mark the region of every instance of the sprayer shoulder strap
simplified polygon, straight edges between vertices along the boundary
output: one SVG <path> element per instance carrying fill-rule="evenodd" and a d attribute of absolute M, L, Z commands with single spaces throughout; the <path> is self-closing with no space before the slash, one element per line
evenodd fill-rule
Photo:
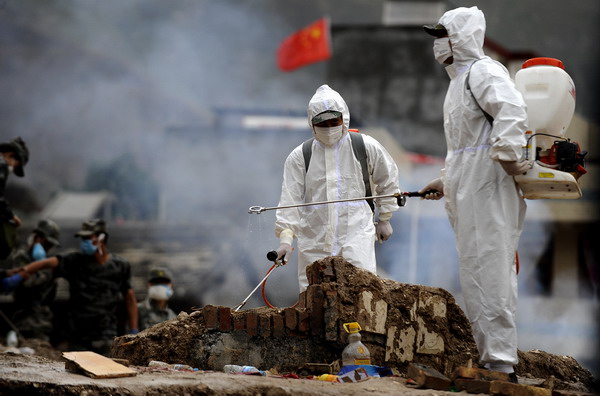
<path fill-rule="evenodd" d="M 472 68 L 475 63 L 481 60 L 482 59 L 477 59 L 470 65 L 466 78 L 466 89 L 470 92 L 474 99 L 476 104 L 483 113 L 485 117 L 490 124 L 491 125 L 493 125 L 494 118 L 481 107 L 477 99 L 473 93 L 470 87 L 470 73 Z"/>
<path fill-rule="evenodd" d="M 372 196 L 371 183 L 370 183 L 367 158 L 367 153 L 363 137 L 360 133 L 354 132 L 348 132 L 351 139 L 353 153 L 356 159 L 360 162 L 365 188 L 366 196 Z M 304 158 L 305 168 L 305 175 L 308 171 L 312 152 L 312 145 L 314 138 L 312 138 L 305 141 L 302 146 L 302 150 Z M 374 204 L 372 199 L 367 200 L 367 201 L 373 212 L 374 210 Z"/>

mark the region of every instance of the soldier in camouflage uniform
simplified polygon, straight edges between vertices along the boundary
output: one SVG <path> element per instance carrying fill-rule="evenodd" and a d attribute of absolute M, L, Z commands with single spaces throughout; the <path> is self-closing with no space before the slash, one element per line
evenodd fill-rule
<path fill-rule="evenodd" d="M 138 332 L 138 320 L 137 303 L 131 284 L 131 269 L 128 261 L 110 252 L 107 247 L 109 237 L 104 220 L 95 219 L 84 222 L 80 231 L 74 235 L 81 238 L 80 251 L 36 261 L 9 273 L 20 275 L 26 278 L 44 268 L 53 268 L 55 277 L 64 277 L 69 283 L 70 298 L 69 303 L 69 350 L 88 350 L 109 356 L 113 339 L 117 335 L 117 309 L 119 304 L 125 303 L 129 321 L 129 332 L 133 334 Z"/>
<path fill-rule="evenodd" d="M 164 321 L 175 318 L 176 314 L 167 306 L 168 299 L 173 295 L 172 278 L 170 271 L 165 268 L 155 268 L 150 271 L 148 283 L 148 294 L 146 299 L 138 304 L 138 308 L 139 318 L 138 322 L 140 330 L 146 329 Z"/>
<path fill-rule="evenodd" d="M 7 180 L 11 172 L 20 177 L 24 177 L 24 167 L 29 158 L 29 151 L 24 141 L 19 136 L 9 142 L 0 143 L 0 261 L 6 259 L 12 251 L 16 244 L 16 228 L 20 226 L 21 222 L 20 218 L 14 214 L 4 196 L 4 193 Z"/>
<path fill-rule="evenodd" d="M 14 291 L 15 311 L 12 320 L 23 336 L 27 338 L 36 338 L 48 341 L 52 330 L 52 322 L 53 314 L 49 306 L 54 299 L 56 292 L 56 281 L 52 269 L 44 269 L 33 274 L 26 280 L 18 285 Z M 53 248 L 59 246 L 60 227 L 51 220 L 46 219 L 40 221 L 29 238 L 27 246 L 14 250 L 6 261 L 10 268 L 20 267 L 38 260 L 45 259 L 48 252 Z"/>

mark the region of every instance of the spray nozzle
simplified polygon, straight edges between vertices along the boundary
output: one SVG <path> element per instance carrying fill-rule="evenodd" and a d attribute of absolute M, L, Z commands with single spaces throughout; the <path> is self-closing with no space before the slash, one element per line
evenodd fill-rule
<path fill-rule="evenodd" d="M 286 261 L 280 260 L 278 260 L 278 254 L 276 250 L 272 250 L 267 253 L 267 259 L 270 261 L 274 262 L 277 266 L 281 266 L 286 264 Z"/>

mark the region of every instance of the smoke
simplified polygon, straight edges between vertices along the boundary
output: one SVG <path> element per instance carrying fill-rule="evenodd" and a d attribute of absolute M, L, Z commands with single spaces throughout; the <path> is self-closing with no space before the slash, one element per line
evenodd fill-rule
<path fill-rule="evenodd" d="M 303 115 L 315 88 L 325 82 L 326 64 L 315 64 L 288 74 L 276 70 L 275 51 L 283 38 L 321 16 L 328 6 L 316 1 L 312 8 L 302 1 L 270 2 L 209 1 L 109 0 L 98 2 L 67 0 L 41 2 L 33 0 L 0 0 L 0 89 L 4 94 L 0 100 L 1 141 L 22 135 L 30 148 L 31 158 L 22 183 L 37 194 L 39 203 L 45 204 L 60 189 L 82 189 L 91 167 L 106 165 L 123 156 L 130 157 L 155 180 L 161 192 L 159 220 L 165 223 L 164 232 L 183 223 L 203 229 L 205 237 L 179 249 L 211 247 L 211 267 L 205 275 L 192 267 L 174 274 L 178 283 L 203 296 L 204 303 L 235 306 L 256 286 L 270 266 L 264 255 L 278 244 L 273 234 L 273 213 L 247 215 L 249 205 L 275 206 L 278 200 L 284 159 L 288 153 L 310 135 L 307 130 L 243 130 L 240 120 L 246 114 Z M 454 238 L 441 204 L 413 200 L 392 219 L 395 235 L 377 249 L 380 271 L 396 280 L 442 287 L 460 297 Z M 559 319 L 582 324 L 573 331 L 578 335 L 597 334 L 597 326 L 586 320 L 590 303 L 569 307 L 552 303 L 553 313 L 539 317 L 547 301 L 538 297 L 521 312 L 539 320 L 537 328 L 521 326 L 524 337 L 520 348 L 537 347 L 553 352 L 560 350 L 557 336 L 535 339 L 541 325 Z M 266 287 L 275 305 L 291 305 L 297 295 L 296 269 L 295 261 L 275 271 Z M 533 264 L 548 240 L 544 223 L 527 223 L 524 235 L 534 235 L 538 238 L 521 251 L 522 279 L 534 277 Z M 400 180 L 403 190 L 417 190 L 438 173 L 438 166 L 411 169 L 408 177 Z M 440 88 L 434 80 L 429 88 L 432 103 L 441 103 Z M 431 152 L 444 151 L 441 132 L 437 143 L 431 138 Z M 247 307 L 262 305 L 258 291 Z M 184 281 L 202 277 L 202 288 Z M 549 329 L 565 330 L 564 321 Z M 428 134 L 421 144 L 430 145 Z M 431 122 L 437 117 L 430 111 Z"/>
<path fill-rule="evenodd" d="M 271 130 L 255 131 L 242 129 L 240 121 L 245 113 L 286 114 L 304 114 L 308 99 L 321 83 L 325 65 L 313 65 L 292 74 L 281 73 L 275 67 L 275 51 L 281 40 L 302 25 L 293 17 L 304 5 L 292 4 L 276 13 L 270 13 L 267 7 L 232 1 L 184 1 L 168 2 L 153 0 L 86 2 L 67 0 L 48 2 L 3 0 L 0 9 L 0 52 L 0 86 L 6 94 L 0 101 L 2 140 L 22 135 L 30 148 L 31 158 L 27 166 L 27 177 L 19 181 L 34 192 L 42 205 L 61 189 L 76 190 L 95 183 L 89 180 L 90 170 L 105 167 L 121 158 L 131 159 L 155 181 L 160 191 L 161 204 L 158 216 L 165 225 L 188 224 L 207 231 L 208 236 L 196 245 L 210 245 L 216 256 L 211 276 L 215 283 L 207 287 L 206 301 L 225 305 L 237 302 L 263 277 L 266 252 L 274 247 L 273 221 L 258 227 L 248 221 L 247 208 L 252 205 L 276 205 L 280 189 L 283 161 L 291 149 L 308 137 L 308 131 Z M 247 234 L 262 235 L 260 243 L 250 240 Z M 295 284 L 295 271 L 287 270 L 286 275 Z M 141 192 L 133 190 L 131 199 Z"/>

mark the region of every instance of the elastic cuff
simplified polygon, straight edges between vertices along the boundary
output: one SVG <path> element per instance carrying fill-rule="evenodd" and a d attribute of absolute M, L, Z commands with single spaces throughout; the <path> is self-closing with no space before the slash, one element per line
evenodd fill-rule
<path fill-rule="evenodd" d="M 292 245 L 294 235 L 292 230 L 290 229 L 285 229 L 280 232 L 279 240 L 280 238 L 280 244 L 287 243 L 287 244 Z"/>
<path fill-rule="evenodd" d="M 380 213 L 379 216 L 379 221 L 389 221 L 391 218 L 393 214 L 392 212 L 389 212 L 385 213 Z"/>

